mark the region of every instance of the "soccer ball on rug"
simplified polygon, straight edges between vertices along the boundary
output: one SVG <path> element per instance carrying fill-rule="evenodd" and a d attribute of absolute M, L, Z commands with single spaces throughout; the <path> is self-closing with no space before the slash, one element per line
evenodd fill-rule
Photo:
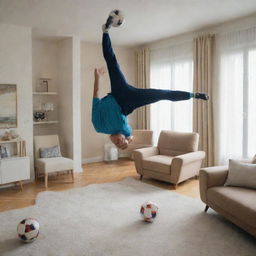
<path fill-rule="evenodd" d="M 154 222 L 152 221 L 156 218 L 158 211 L 158 207 L 155 203 L 151 202 L 145 202 L 141 207 L 140 212 L 144 221 L 149 222 Z"/>
<path fill-rule="evenodd" d="M 27 243 L 35 241 L 38 236 L 39 232 L 39 225 L 38 221 L 32 218 L 28 218 L 23 220 L 18 224 L 17 228 L 17 232 L 20 239 L 21 240 L 26 243 Z"/>
<path fill-rule="evenodd" d="M 110 16 L 112 16 L 113 17 L 112 24 L 113 27 L 118 27 L 122 25 L 124 21 L 124 16 L 122 11 L 116 9 L 112 11 L 111 11 L 109 15 Z"/>

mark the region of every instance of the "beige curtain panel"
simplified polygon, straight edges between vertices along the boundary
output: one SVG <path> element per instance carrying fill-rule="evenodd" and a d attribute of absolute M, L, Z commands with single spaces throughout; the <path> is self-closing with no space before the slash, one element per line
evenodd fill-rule
<path fill-rule="evenodd" d="M 214 135 L 213 112 L 212 99 L 213 73 L 213 56 L 215 40 L 215 35 L 205 35 L 194 39 L 193 43 L 194 65 L 194 77 L 193 86 L 194 92 L 203 92 L 207 93 L 210 97 L 209 101 L 194 100 L 193 107 L 193 130 L 200 134 L 199 149 L 206 152 L 206 156 L 204 162 L 204 166 L 210 166 L 214 165 Z"/>
<path fill-rule="evenodd" d="M 141 49 L 136 52 L 136 82 L 137 88 L 149 88 L 149 76 L 150 72 L 149 68 L 150 58 L 150 54 L 149 49 Z M 144 106 L 137 109 L 136 112 L 138 129 L 149 129 L 149 107 L 151 106 Z"/>

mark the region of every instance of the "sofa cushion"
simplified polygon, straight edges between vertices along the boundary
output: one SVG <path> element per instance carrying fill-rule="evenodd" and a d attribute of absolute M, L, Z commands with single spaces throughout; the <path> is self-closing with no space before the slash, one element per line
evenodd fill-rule
<path fill-rule="evenodd" d="M 73 168 L 73 160 L 71 159 L 66 158 L 62 157 L 56 157 L 52 158 L 41 158 L 37 159 L 35 164 L 38 169 L 47 173 L 61 171 L 68 170 L 72 170 Z"/>
<path fill-rule="evenodd" d="M 217 187 L 213 187 L 207 190 L 207 201 L 211 202 L 225 211 L 235 218 L 240 219 L 246 223 L 250 226 L 256 228 L 256 190 L 246 188 L 234 187 L 228 187 L 221 186 Z"/>
<path fill-rule="evenodd" d="M 143 160 L 143 168 L 146 169 L 162 173 L 170 174 L 171 170 L 171 164 L 173 157 L 168 156 L 164 155 L 157 155 L 149 157 L 148 157 Z"/>
<path fill-rule="evenodd" d="M 256 165 L 254 164 L 243 163 L 238 161 L 233 160 L 229 160 L 229 170 L 227 179 L 225 185 L 230 186 L 235 186 L 251 188 L 256 189 Z"/>

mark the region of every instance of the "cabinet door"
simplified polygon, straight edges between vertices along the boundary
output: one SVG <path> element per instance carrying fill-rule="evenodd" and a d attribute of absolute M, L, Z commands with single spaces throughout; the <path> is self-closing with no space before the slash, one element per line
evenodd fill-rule
<path fill-rule="evenodd" d="M 15 158 L 5 159 L 1 160 L 1 162 L 2 184 L 7 183 L 13 182 L 21 180 L 25 180 L 30 178 L 30 162 L 28 157 L 21 157 L 19 158 Z"/>

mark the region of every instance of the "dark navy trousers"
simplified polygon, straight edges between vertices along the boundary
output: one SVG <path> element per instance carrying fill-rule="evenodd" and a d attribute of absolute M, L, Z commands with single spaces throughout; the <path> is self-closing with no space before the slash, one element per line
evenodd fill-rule
<path fill-rule="evenodd" d="M 165 90 L 157 89 L 144 89 L 136 88 L 130 85 L 126 80 L 123 74 L 117 61 L 116 57 L 112 48 L 111 42 L 108 32 L 104 32 L 102 40 L 103 54 L 107 65 L 110 79 L 111 83 L 111 93 L 117 102 L 120 106 L 124 115 L 128 115 L 133 112 L 136 108 L 162 100 L 179 101 L 186 100 L 190 99 L 192 94 L 188 92 L 182 91 Z"/>

